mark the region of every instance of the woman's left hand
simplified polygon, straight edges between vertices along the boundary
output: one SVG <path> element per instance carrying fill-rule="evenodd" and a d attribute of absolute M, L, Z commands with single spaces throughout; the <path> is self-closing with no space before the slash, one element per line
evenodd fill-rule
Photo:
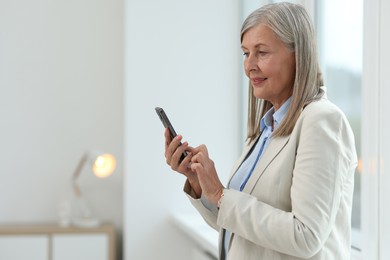
<path fill-rule="evenodd" d="M 217 204 L 222 194 L 224 188 L 217 174 L 214 163 L 209 157 L 208 151 L 206 145 L 201 145 L 193 149 L 192 152 L 193 156 L 191 160 L 192 164 L 191 165 L 191 170 L 197 174 L 200 186 L 201 186 L 203 195 L 206 199 L 212 203 Z"/>

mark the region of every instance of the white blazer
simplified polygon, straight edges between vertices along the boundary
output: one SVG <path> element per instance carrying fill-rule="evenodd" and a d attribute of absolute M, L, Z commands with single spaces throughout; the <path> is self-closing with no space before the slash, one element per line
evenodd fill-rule
<path fill-rule="evenodd" d="M 220 232 L 220 246 L 224 229 L 229 229 L 232 233 L 229 245 L 227 259 L 232 260 L 286 260 L 308 259 L 315 260 L 345 260 L 350 259 L 351 214 L 355 169 L 357 165 L 357 159 L 353 133 L 345 116 L 337 107 L 325 98 L 305 106 L 290 136 L 284 137 L 272 138 L 268 146 L 242 192 L 226 189 L 218 213 L 212 212 L 205 208 L 199 199 L 194 199 L 193 192 L 187 182 L 184 188 L 192 203 L 209 225 Z M 240 158 L 231 171 L 235 173 L 255 142 L 246 143 L 246 145 Z"/>

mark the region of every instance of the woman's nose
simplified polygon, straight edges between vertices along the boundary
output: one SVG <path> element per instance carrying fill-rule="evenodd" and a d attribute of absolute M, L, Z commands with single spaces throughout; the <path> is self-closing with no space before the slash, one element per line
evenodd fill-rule
<path fill-rule="evenodd" d="M 245 64 L 245 68 L 248 72 L 250 71 L 257 70 L 258 68 L 257 61 L 256 57 L 255 57 L 251 55 L 249 55 L 246 59 Z"/>

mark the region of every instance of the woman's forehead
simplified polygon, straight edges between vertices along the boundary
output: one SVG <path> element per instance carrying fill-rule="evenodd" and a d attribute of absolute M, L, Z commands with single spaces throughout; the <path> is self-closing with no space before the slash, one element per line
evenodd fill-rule
<path fill-rule="evenodd" d="M 270 27 L 264 24 L 260 24 L 258 25 L 253 27 L 249 29 L 243 34 L 242 38 L 241 47 L 243 48 L 254 47 L 269 46 L 275 44 L 281 43 L 281 42 L 273 31 L 273 30 L 269 28 Z"/>

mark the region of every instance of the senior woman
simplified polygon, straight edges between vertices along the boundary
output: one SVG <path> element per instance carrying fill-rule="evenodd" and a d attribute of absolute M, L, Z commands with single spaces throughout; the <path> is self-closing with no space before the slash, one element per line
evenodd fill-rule
<path fill-rule="evenodd" d="M 247 141 L 241 156 L 233 167 L 231 178 L 225 188 L 221 182 L 205 145 L 193 148 L 185 141 L 181 146 L 182 135 L 170 140 L 169 131 L 165 131 L 166 144 L 165 157 L 171 168 L 187 177 L 184 189 L 194 206 L 209 225 L 220 232 L 220 259 L 238 260 L 251 259 L 298 259 L 345 260 L 350 258 L 350 246 L 351 216 L 354 176 L 357 160 L 353 134 L 344 113 L 326 98 L 317 56 L 315 36 L 310 18 L 302 6 L 289 3 L 278 3 L 264 6 L 250 14 L 243 24 L 241 32 L 241 46 L 245 57 L 244 68 L 249 80 L 249 104 Z M 181 162 L 180 157 L 185 150 L 189 155 Z"/>

